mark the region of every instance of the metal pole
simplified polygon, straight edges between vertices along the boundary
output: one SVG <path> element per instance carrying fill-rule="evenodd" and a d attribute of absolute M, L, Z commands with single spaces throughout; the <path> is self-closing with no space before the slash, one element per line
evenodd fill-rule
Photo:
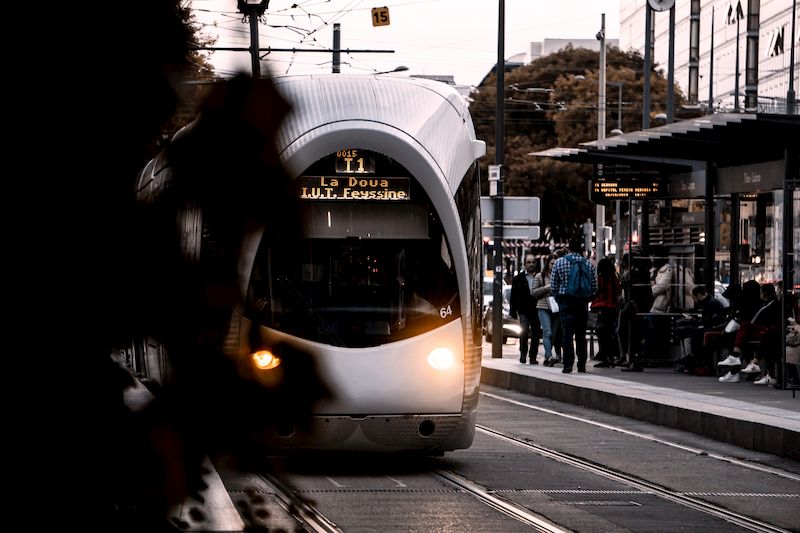
<path fill-rule="evenodd" d="M 614 239 L 615 251 L 614 255 L 616 264 L 618 268 L 621 267 L 621 263 L 622 251 L 620 247 L 621 242 L 620 238 L 621 224 L 621 201 L 616 199 L 615 204 L 615 220 Z"/>
<path fill-rule="evenodd" d="M 497 76 L 496 89 L 496 113 L 495 158 L 496 164 L 500 166 L 500 173 L 495 200 L 494 244 L 494 272 L 492 317 L 493 321 L 492 344 L 492 358 L 502 358 L 503 315 L 502 296 L 503 268 L 504 264 L 503 257 L 503 182 L 504 140 L 504 71 L 505 67 L 504 54 L 504 24 L 505 0 L 499 0 L 498 21 L 498 49 L 496 69 Z"/>
<path fill-rule="evenodd" d="M 251 38 L 251 45 L 250 47 L 252 75 L 255 79 L 260 77 L 259 39 L 257 22 L 258 24 L 258 16 L 257 12 L 258 6 L 253 6 L 249 14 L 249 22 Z"/>
<path fill-rule="evenodd" d="M 622 256 L 620 247 L 621 215 L 621 200 L 615 200 L 615 229 L 614 234 L 615 256 L 615 262 L 618 268 L 621 267 L 621 256 Z M 618 98 L 617 129 L 622 133 L 622 99 L 623 81 L 619 81 L 618 84 L 619 89 Z"/>
<path fill-rule="evenodd" d="M 795 41 L 796 5 L 796 0 L 793 0 L 792 9 L 792 16 L 790 56 L 789 75 L 789 85 L 787 93 L 787 114 L 792 115 L 795 113 L 795 100 L 794 81 L 795 47 L 794 45 Z"/>
<path fill-rule="evenodd" d="M 740 228 L 740 193 L 733 193 L 730 195 L 731 209 L 731 250 L 729 274 L 730 279 L 729 284 L 732 283 L 740 284 L 739 274 L 740 250 L 741 243 Z"/>
<path fill-rule="evenodd" d="M 714 56 L 714 8 L 712 5 L 711 37 L 709 53 L 710 57 L 709 68 L 709 81 L 707 114 L 714 114 L 713 97 L 713 78 Z"/>
<path fill-rule="evenodd" d="M 605 13 L 601 14 L 601 28 L 597 36 L 600 42 L 600 66 L 599 79 L 598 102 L 598 140 L 603 140 L 606 136 L 606 56 L 605 33 Z M 596 222 L 595 226 L 596 236 L 595 240 L 598 260 L 606 257 L 605 214 L 605 206 L 601 204 L 596 204 Z"/>
<path fill-rule="evenodd" d="M 745 91 L 744 106 L 744 112 L 757 112 L 758 108 L 758 56 L 759 40 L 760 18 L 760 0 L 748 0 L 748 7 L 746 25 Z"/>
<path fill-rule="evenodd" d="M 605 14 L 601 14 L 601 28 L 597 35 L 598 40 L 600 41 L 599 63 L 598 110 L 598 121 L 597 140 L 603 140 L 606 136 L 606 61 L 605 38 Z"/>
<path fill-rule="evenodd" d="M 700 21 L 701 11 L 700 0 L 691 0 L 690 9 L 690 39 L 688 69 L 688 93 L 687 95 L 689 104 L 695 104 L 699 103 L 699 93 L 698 89 L 699 77 L 699 51 L 700 29 Z"/>
<path fill-rule="evenodd" d="M 734 102 L 734 112 L 740 112 L 739 101 L 739 87 L 740 65 L 739 67 L 740 59 L 739 43 L 740 23 L 740 19 L 737 12 L 736 17 L 736 39 L 735 62 L 735 73 Z"/>
<path fill-rule="evenodd" d="M 341 36 L 340 23 L 334 23 L 333 30 L 333 45 L 332 68 L 332 73 L 340 73 L 340 60 L 341 40 Z"/>
<path fill-rule="evenodd" d="M 674 52 L 675 30 L 675 4 L 673 4 L 669 11 L 669 30 L 668 69 L 667 92 L 667 100 L 666 104 L 667 108 L 667 117 L 666 121 L 668 124 L 674 122 Z"/>
<path fill-rule="evenodd" d="M 796 251 L 793 245 L 793 227 L 792 222 L 794 217 L 793 208 L 795 186 L 800 178 L 797 167 L 798 153 L 797 148 L 786 148 L 784 154 L 783 214 L 782 257 L 782 287 L 781 302 L 789 302 L 791 296 L 795 278 L 794 265 Z M 787 377 L 786 350 L 785 339 L 782 339 L 780 356 L 781 360 L 781 387 L 785 390 Z M 787 305 L 782 305 L 782 324 L 787 324 Z M 794 40 L 791 47 L 794 48 Z"/>
<path fill-rule="evenodd" d="M 706 179 L 704 223 L 705 229 L 705 267 L 704 271 L 705 277 L 705 286 L 709 295 L 714 295 L 715 277 L 715 254 L 716 246 L 714 237 L 715 229 L 715 216 L 714 201 L 717 179 L 717 167 L 713 162 L 709 161 L 706 165 Z"/>
<path fill-rule="evenodd" d="M 650 89 L 651 83 L 650 76 L 652 57 L 652 10 L 648 2 L 645 7 L 646 16 L 645 27 L 645 43 L 643 73 L 643 98 L 642 121 L 642 129 L 648 129 L 650 124 L 650 119 L 649 115 L 650 109 Z"/>

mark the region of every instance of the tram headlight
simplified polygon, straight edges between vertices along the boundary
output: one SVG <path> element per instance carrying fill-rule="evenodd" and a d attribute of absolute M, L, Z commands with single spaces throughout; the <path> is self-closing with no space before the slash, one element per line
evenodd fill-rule
<path fill-rule="evenodd" d="M 435 369 L 440 370 L 445 370 L 451 368 L 455 362 L 454 356 L 451 350 L 443 347 L 439 347 L 430 352 L 427 358 L 428 364 Z"/>
<path fill-rule="evenodd" d="M 270 370 L 278 367 L 281 363 L 281 359 L 268 350 L 260 350 L 251 354 L 251 360 L 254 366 L 258 370 Z"/>

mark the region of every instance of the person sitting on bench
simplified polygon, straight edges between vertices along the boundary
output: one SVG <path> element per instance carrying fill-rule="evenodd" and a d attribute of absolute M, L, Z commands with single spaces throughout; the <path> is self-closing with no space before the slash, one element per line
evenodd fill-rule
<path fill-rule="evenodd" d="M 781 312 L 774 285 L 766 283 L 761 286 L 761 297 L 763 305 L 754 315 L 750 321 L 740 322 L 740 327 L 736 334 L 732 356 L 741 360 L 742 347 L 749 342 L 763 340 L 774 331 L 781 332 Z M 742 374 L 757 373 L 761 372 L 758 358 L 754 357 L 746 367 L 741 370 Z"/>

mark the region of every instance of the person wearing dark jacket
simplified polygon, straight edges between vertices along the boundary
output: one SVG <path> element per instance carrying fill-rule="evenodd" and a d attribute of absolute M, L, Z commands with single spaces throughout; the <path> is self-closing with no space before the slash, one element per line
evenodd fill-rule
<path fill-rule="evenodd" d="M 705 286 L 697 285 L 692 288 L 692 295 L 695 301 L 694 310 L 700 313 L 700 317 L 694 317 L 676 325 L 676 335 L 680 338 L 690 338 L 690 352 L 680 360 L 676 371 L 681 372 L 685 371 L 699 375 L 710 375 L 713 370 L 709 353 L 704 346 L 707 332 L 721 332 L 728 319 L 728 310 L 719 299 L 709 295 Z"/>
<path fill-rule="evenodd" d="M 620 282 L 610 258 L 602 258 L 597 265 L 597 273 L 598 291 L 591 303 L 591 311 L 597 313 L 597 321 L 595 330 L 598 338 L 598 352 L 596 357 L 598 361 L 594 367 L 612 367 L 619 356 L 619 345 L 616 336 L 618 302 L 620 298 L 621 288 Z"/>
<path fill-rule="evenodd" d="M 533 295 L 533 285 L 536 273 L 536 260 L 532 254 L 527 254 L 524 261 L 524 270 L 515 276 L 512 280 L 511 286 L 510 313 L 512 317 L 518 318 L 522 329 L 519 338 L 520 362 L 525 363 L 527 359 L 530 364 L 538 364 L 537 358 L 539 339 L 540 324 L 536 307 L 537 300 Z"/>
<path fill-rule="evenodd" d="M 772 338 L 781 333 L 781 313 L 780 302 L 777 298 L 774 285 L 768 283 L 761 285 L 761 297 L 763 305 L 753 316 L 751 320 L 741 322 L 735 338 L 732 356 L 738 359 L 741 355 L 743 346 L 746 342 L 756 340 L 767 342 L 772 341 Z M 743 374 L 761 373 L 760 357 L 756 356 L 739 372 Z M 766 372 L 762 379 L 756 381 L 757 384 L 775 384 L 776 380 Z M 737 381 L 731 379 L 723 381 Z"/>

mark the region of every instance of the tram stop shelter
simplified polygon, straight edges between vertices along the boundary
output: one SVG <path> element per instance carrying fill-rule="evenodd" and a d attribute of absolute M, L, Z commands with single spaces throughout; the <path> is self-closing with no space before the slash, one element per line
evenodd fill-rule
<path fill-rule="evenodd" d="M 589 193 L 594 201 L 622 200 L 643 203 L 638 241 L 645 246 L 672 244 L 675 250 L 681 244 L 703 256 L 698 263 L 696 283 L 703 283 L 712 295 L 723 259 L 731 282 L 740 282 L 758 273 L 764 282 L 779 282 L 783 303 L 800 289 L 800 151 L 800 116 L 754 113 L 721 113 L 690 119 L 581 144 L 575 148 L 559 147 L 529 154 L 570 163 L 594 164 Z M 680 220 L 648 216 L 650 201 L 702 200 L 703 213 L 680 213 L 681 217 L 701 223 L 704 235 L 695 235 L 694 247 L 691 234 L 683 235 Z M 780 384 L 786 389 L 786 339 L 781 335 Z M 787 306 L 783 306 L 783 324 L 787 323 Z"/>

